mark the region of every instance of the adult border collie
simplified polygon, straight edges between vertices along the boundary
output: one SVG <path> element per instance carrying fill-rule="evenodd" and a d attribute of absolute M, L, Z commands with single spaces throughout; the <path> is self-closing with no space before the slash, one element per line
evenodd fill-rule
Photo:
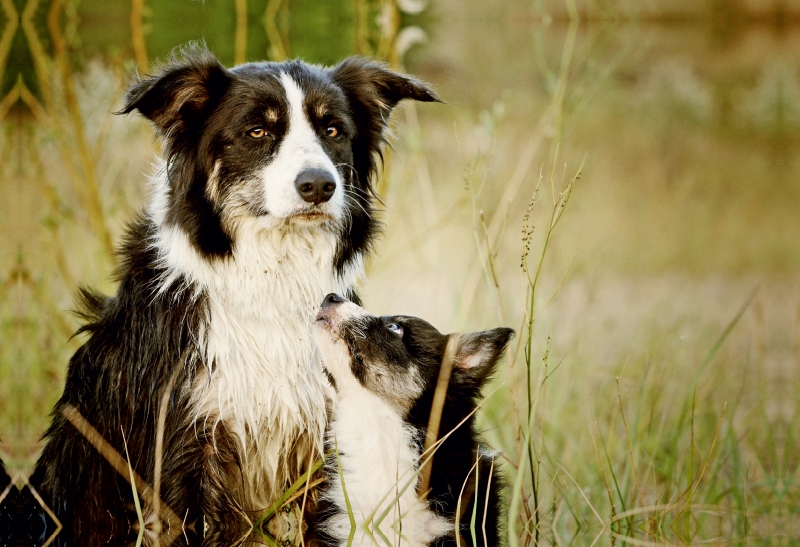
<path fill-rule="evenodd" d="M 314 333 L 325 368 L 334 379 L 335 393 L 328 443 L 333 454 L 326 467 L 329 476 L 323 498 L 324 514 L 318 532 L 329 547 L 370 547 L 377 542 L 395 547 L 456 546 L 457 542 L 466 547 L 494 547 L 501 544 L 499 536 L 502 480 L 493 458 L 481 442 L 474 415 L 482 391 L 514 332 L 506 327 L 459 335 L 444 335 L 423 319 L 406 316 L 375 317 L 337 294 L 327 295 L 316 318 Z M 430 458 L 423 450 L 430 425 L 436 391 L 444 386 L 445 392 L 437 436 L 442 440 L 434 452 L 429 484 L 419 485 L 420 466 Z M 427 496 L 427 502 L 420 500 L 419 495 Z"/>
<path fill-rule="evenodd" d="M 232 544 L 250 526 L 244 515 L 258 515 L 323 452 L 329 386 L 312 341 L 311 328 L 320 300 L 331 291 L 351 296 L 376 233 L 371 180 L 375 176 L 390 113 L 400 100 L 438 101 L 428 86 L 363 58 L 350 58 L 329 69 L 297 61 L 250 63 L 227 70 L 203 47 L 193 46 L 178 53 L 157 74 L 136 80 L 128 91 L 121 114 L 137 111 L 151 121 L 163 139 L 165 161 L 152 181 L 152 198 L 144 213 L 130 224 L 119 252 L 118 291 L 112 298 L 83 289 L 81 306 L 88 340 L 70 360 L 63 394 L 55 409 L 33 480 L 66 529 L 58 537 L 59 544 L 100 545 L 136 537 L 132 486 L 67 418 L 78 416 L 90 424 L 145 482 L 153 486 L 160 401 L 171 383 L 164 427 L 160 498 L 182 522 L 181 536 L 193 533 L 209 544 Z M 147 503 L 143 513 L 150 529 L 158 519 Z"/>

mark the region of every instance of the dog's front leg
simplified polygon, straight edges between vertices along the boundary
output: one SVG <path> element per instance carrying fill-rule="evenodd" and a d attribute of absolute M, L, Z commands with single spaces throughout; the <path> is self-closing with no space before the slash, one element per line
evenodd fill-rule
<path fill-rule="evenodd" d="M 252 531 L 252 523 L 235 498 L 231 487 L 240 481 L 239 459 L 231 441 L 220 424 L 212 432 L 204 429 L 202 424 L 197 424 L 196 429 L 184 432 L 178 442 L 173 443 L 166 455 L 163 481 L 164 501 L 169 506 L 180 509 L 175 512 L 181 520 L 181 535 L 194 536 L 205 546 L 239 545 Z"/>

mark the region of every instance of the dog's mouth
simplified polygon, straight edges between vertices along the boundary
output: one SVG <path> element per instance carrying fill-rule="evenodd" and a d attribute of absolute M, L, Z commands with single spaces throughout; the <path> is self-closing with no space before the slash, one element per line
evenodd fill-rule
<path fill-rule="evenodd" d="M 326 326 L 330 326 L 331 322 L 329 318 L 325 315 L 325 313 L 321 310 L 316 316 L 315 321 L 317 324 L 321 324 Z"/>
<path fill-rule="evenodd" d="M 293 213 L 287 218 L 290 220 L 296 220 L 310 222 L 329 222 L 335 220 L 335 217 L 329 213 L 317 208 L 311 208 L 299 210 Z"/>
<path fill-rule="evenodd" d="M 323 328 L 327 330 L 333 331 L 335 326 L 335 321 L 328 309 L 324 308 L 320 309 L 315 318 L 315 322 L 316 326 Z"/>

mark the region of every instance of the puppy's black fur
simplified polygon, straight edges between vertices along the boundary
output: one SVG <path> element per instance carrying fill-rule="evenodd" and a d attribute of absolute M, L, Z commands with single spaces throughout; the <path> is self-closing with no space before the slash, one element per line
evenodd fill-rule
<path fill-rule="evenodd" d="M 439 547 L 456 545 L 455 533 L 461 534 L 461 545 L 487 547 L 501 545 L 503 478 L 494 454 L 484 445 L 476 425 L 475 411 L 481 399 L 481 391 L 490 379 L 514 332 L 506 327 L 460 335 L 442 413 L 438 438 L 445 439 L 435 453 L 427 498 L 431 510 L 453 523 L 459 519 L 459 530 L 439 538 L 432 545 Z M 375 317 L 365 312 L 352 316 L 350 311 L 337 314 L 337 309 L 344 303 L 353 306 L 338 295 L 328 295 L 317 318 L 319 338 L 321 329 L 344 341 L 349 352 L 350 371 L 361 385 L 390 403 L 414 432 L 414 444 L 419 453 L 424 445 L 434 396 L 449 337 L 422 319 L 408 316 Z M 327 533 L 324 517 L 318 528 L 327 545 L 338 545 Z M 474 513 L 476 526 L 476 542 L 472 541 L 470 526 Z M 338 481 L 337 465 L 330 465 L 331 481 Z M 329 501 L 324 510 L 329 516 L 337 510 Z M 320 345 L 324 363 L 329 359 L 325 345 Z M 463 488 L 464 495 L 459 513 L 458 500 Z M 338 449 L 344 453 L 347 449 L 339 444 Z"/>

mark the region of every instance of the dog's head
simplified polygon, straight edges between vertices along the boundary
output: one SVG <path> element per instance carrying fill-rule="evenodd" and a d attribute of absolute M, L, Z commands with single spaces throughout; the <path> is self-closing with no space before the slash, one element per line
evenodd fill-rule
<path fill-rule="evenodd" d="M 122 114 L 137 110 L 152 122 L 165 140 L 168 185 L 163 222 L 183 228 L 196 248 L 206 256 L 225 255 L 231 252 L 239 228 L 244 225 L 267 229 L 315 226 L 340 231 L 346 244 L 339 250 L 338 265 L 367 248 L 375 230 L 371 200 L 372 184 L 389 116 L 400 100 L 438 101 L 434 92 L 423 83 L 391 71 L 377 63 L 361 58 L 349 58 L 331 69 L 309 65 L 299 61 L 250 63 L 227 70 L 203 47 L 192 47 L 179 53 L 155 75 L 137 79 L 128 92 Z"/>
<path fill-rule="evenodd" d="M 426 427 L 432 402 L 449 337 L 422 319 L 408 316 L 373 316 L 357 305 L 335 294 L 329 294 L 323 302 L 316 319 L 314 333 L 324 366 L 333 379 L 340 396 L 345 396 L 349 390 L 367 389 L 385 399 L 405 415 L 409 421 L 420 427 Z M 443 425 L 453 427 L 467 414 L 473 410 L 482 388 L 491 376 L 513 333 L 513 329 L 497 328 L 491 330 L 460 335 L 454 356 L 447 400 L 457 402 L 446 406 Z"/>

